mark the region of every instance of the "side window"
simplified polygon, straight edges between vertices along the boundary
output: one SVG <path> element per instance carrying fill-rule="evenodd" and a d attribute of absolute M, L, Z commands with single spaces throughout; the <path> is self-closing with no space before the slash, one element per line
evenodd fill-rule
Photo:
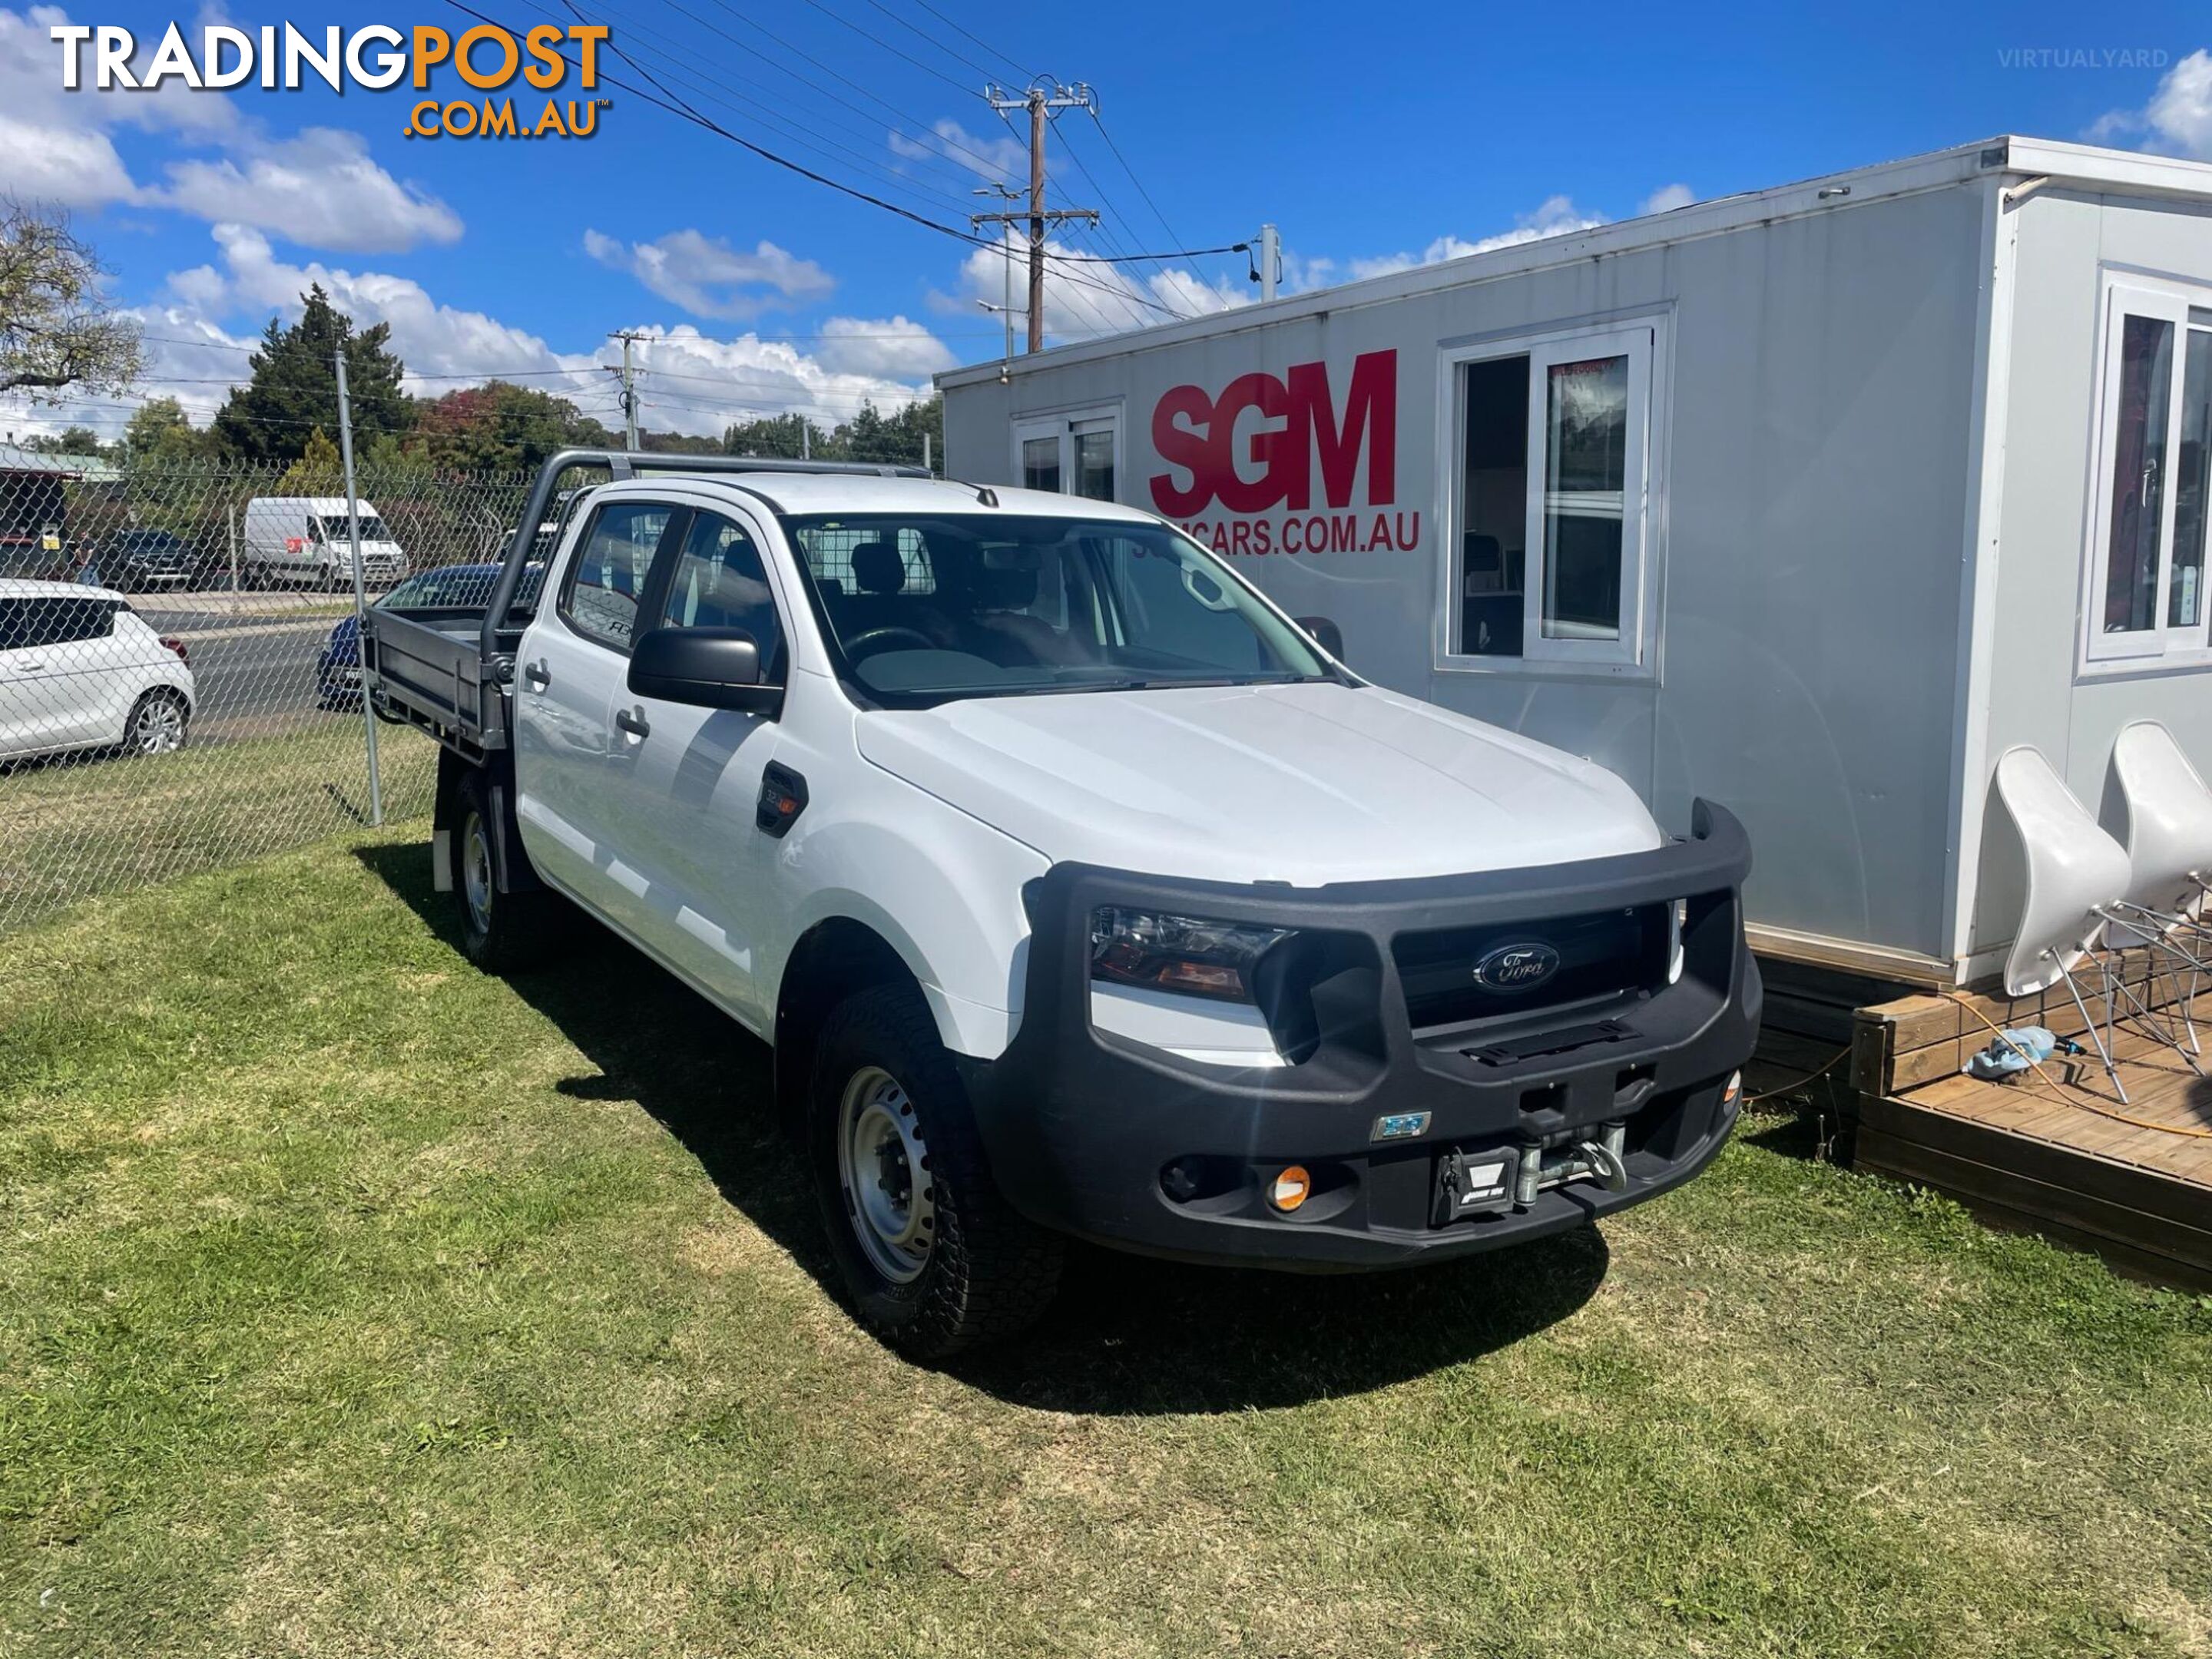
<path fill-rule="evenodd" d="M 57 644 L 85 641 L 112 637 L 116 607 L 112 603 L 94 599 L 72 599 L 61 602 L 57 623 Z"/>
<path fill-rule="evenodd" d="M 750 633 L 759 649 L 763 677 L 773 681 L 782 677 L 781 624 L 761 556 L 746 532 L 735 523 L 711 513 L 696 513 L 670 575 L 659 626 L 731 628 Z"/>
<path fill-rule="evenodd" d="M 31 642 L 29 632 L 31 601 L 21 599 L 0 599 L 0 650 L 11 650 L 24 647 Z"/>
<path fill-rule="evenodd" d="M 635 630 L 639 605 L 655 552 L 677 509 L 663 502 L 623 501 L 606 504 L 593 518 L 570 570 L 559 609 L 562 616 L 586 637 L 626 653 Z"/>
<path fill-rule="evenodd" d="M 2174 664 L 2200 666 L 2212 658 L 2205 585 L 2209 529 L 2212 529 L 2212 291 L 2168 283 L 2108 282 L 2096 516 L 2089 550 L 2087 660 L 2093 663 L 2160 658 Z"/>

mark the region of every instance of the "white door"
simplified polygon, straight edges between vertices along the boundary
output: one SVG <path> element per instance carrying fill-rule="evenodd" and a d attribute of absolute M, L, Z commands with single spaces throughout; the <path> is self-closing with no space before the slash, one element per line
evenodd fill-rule
<path fill-rule="evenodd" d="M 119 642 L 114 639 L 114 603 L 89 596 L 43 595 L 1 601 L 13 614 L 0 627 L 0 746 L 12 753 L 52 752 L 119 741 L 136 681 L 132 665 L 118 658 Z"/>
<path fill-rule="evenodd" d="M 600 505 L 574 544 L 564 569 L 551 573 L 547 594 L 518 650 L 515 678 L 517 815 L 526 848 L 539 870 L 613 921 L 641 933 L 648 915 L 645 880 L 618 836 L 616 819 L 635 757 L 636 739 L 616 726 L 617 701 L 624 694 L 630 643 L 653 556 L 678 511 L 665 501 L 617 501 Z"/>
<path fill-rule="evenodd" d="M 759 1028 L 768 1016 L 755 965 L 777 842 L 757 827 L 755 817 L 765 768 L 776 744 L 777 726 L 763 715 L 647 699 L 624 690 L 617 695 L 617 711 L 630 714 L 634 729 L 625 733 L 627 785 L 611 808 L 618 839 L 645 874 L 653 946 Z M 639 627 L 717 627 L 744 629 L 759 647 L 764 681 L 782 684 L 787 672 L 785 634 L 760 548 L 760 530 L 732 513 L 700 507 L 680 528 L 654 616 Z"/>

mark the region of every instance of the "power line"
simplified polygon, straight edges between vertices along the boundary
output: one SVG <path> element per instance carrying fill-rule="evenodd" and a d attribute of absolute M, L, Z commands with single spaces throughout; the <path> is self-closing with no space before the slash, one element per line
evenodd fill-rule
<path fill-rule="evenodd" d="M 1034 71 L 1024 68 L 997 48 L 992 46 L 926 0 L 915 0 L 921 9 L 986 52 L 1001 58 L 1003 62 L 1018 71 L 1015 78 L 1026 82 L 1038 78 Z"/>

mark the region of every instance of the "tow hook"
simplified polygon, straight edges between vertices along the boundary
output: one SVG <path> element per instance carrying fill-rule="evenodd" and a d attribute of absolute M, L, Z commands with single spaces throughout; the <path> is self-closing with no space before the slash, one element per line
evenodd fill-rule
<path fill-rule="evenodd" d="M 1522 1209 L 1533 1205 L 1540 1192 L 1586 1178 L 1597 1180 L 1611 1193 L 1626 1191 L 1629 1179 L 1626 1162 L 1626 1124 L 1613 1121 L 1604 1125 L 1598 1137 L 1583 1139 L 1564 1155 L 1547 1158 L 1540 1146 L 1525 1147 L 1521 1158 L 1516 1201 Z"/>

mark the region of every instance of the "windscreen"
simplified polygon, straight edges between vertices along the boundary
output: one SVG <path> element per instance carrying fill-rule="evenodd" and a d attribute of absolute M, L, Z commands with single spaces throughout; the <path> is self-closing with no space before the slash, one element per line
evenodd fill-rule
<path fill-rule="evenodd" d="M 319 521 L 324 539 L 335 544 L 349 543 L 351 537 L 351 523 L 347 514 L 325 515 Z M 387 542 L 392 538 L 380 516 L 365 513 L 359 519 L 359 533 L 362 543 Z"/>
<path fill-rule="evenodd" d="M 788 518 L 784 529 L 811 580 L 819 613 L 846 675 L 890 706 L 918 706 L 958 697 L 1282 682 L 1332 678 L 1331 671 L 1298 632 L 1278 618 L 1203 548 L 1164 526 L 992 514 L 967 515 L 877 515 Z"/>
<path fill-rule="evenodd" d="M 442 568 L 414 574 L 393 586 L 379 603 L 394 611 L 455 609 L 481 609 L 488 605 L 501 568 L 495 565 L 473 565 Z M 514 604 L 515 611 L 533 611 L 543 580 L 544 566 L 533 563 L 526 567 Z"/>

